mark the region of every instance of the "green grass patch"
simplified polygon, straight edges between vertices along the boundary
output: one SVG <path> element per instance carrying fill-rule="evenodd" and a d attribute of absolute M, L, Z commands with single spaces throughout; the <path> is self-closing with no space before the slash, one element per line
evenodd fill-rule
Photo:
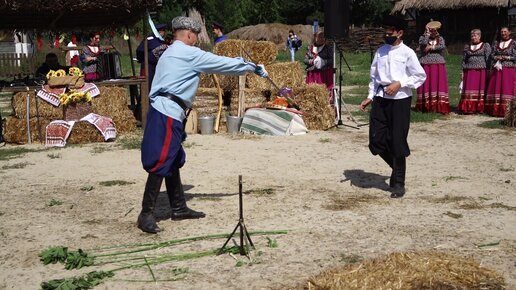
<path fill-rule="evenodd" d="M 499 169 L 500 171 L 505 172 L 510 172 L 514 171 L 514 167 L 513 169 L 512 165 L 508 167 L 501 166 Z"/>
<path fill-rule="evenodd" d="M 47 204 L 48 207 L 56 206 L 61 205 L 63 204 L 63 200 L 62 202 L 61 200 L 52 198 Z"/>
<path fill-rule="evenodd" d="M 478 124 L 479 127 L 491 129 L 503 129 L 507 128 L 503 120 L 504 119 L 498 119 L 494 120 L 491 120 L 482 122 Z"/>
<path fill-rule="evenodd" d="M 94 154 L 99 154 L 108 151 L 112 150 L 111 146 L 105 145 L 97 145 L 93 147 L 90 152 Z"/>
<path fill-rule="evenodd" d="M 443 214 L 446 215 L 452 218 L 457 219 L 461 218 L 464 216 L 461 214 L 454 213 L 452 212 L 448 211 L 445 213 Z"/>
<path fill-rule="evenodd" d="M 439 113 L 427 113 L 417 112 L 413 110 L 411 110 L 411 123 L 427 122 L 431 122 L 435 120 L 442 119 L 444 119 L 444 115 L 443 115 Z"/>
<path fill-rule="evenodd" d="M 195 146 L 197 146 L 199 145 L 194 142 L 184 142 L 182 146 L 185 148 L 191 148 Z"/>
<path fill-rule="evenodd" d="M 348 255 L 342 254 L 340 260 L 340 262 L 342 262 L 346 264 L 352 264 L 360 262 L 361 262 L 365 259 L 362 256 L 354 254 Z"/>
<path fill-rule="evenodd" d="M 0 149 L 0 161 L 9 160 L 14 158 L 18 158 L 23 156 L 27 153 L 32 152 L 36 152 L 44 150 L 45 149 L 30 149 L 22 147 L 14 147 L 12 148 L 8 148 Z"/>
<path fill-rule="evenodd" d="M 458 176 L 446 176 L 444 179 L 446 182 L 456 180 L 466 180 L 469 178 Z"/>
<path fill-rule="evenodd" d="M 80 187 L 80 190 L 83 191 L 90 191 L 94 189 L 95 188 L 91 185 L 84 185 Z"/>
<path fill-rule="evenodd" d="M 271 188 L 264 188 L 260 189 L 254 189 L 245 191 L 244 194 L 248 194 L 265 195 L 271 195 L 275 193 L 275 189 Z"/>
<path fill-rule="evenodd" d="M 331 139 L 329 138 L 320 138 L 318 141 L 321 143 L 330 143 L 331 141 Z"/>
<path fill-rule="evenodd" d="M 126 181 L 122 180 L 108 180 L 110 181 L 105 181 L 99 182 L 100 185 L 108 187 L 111 186 L 117 186 L 117 185 L 121 186 L 126 185 L 135 184 L 135 182 Z"/>
<path fill-rule="evenodd" d="M 61 154 L 57 153 L 49 153 L 51 154 L 47 154 L 47 157 L 51 159 L 57 159 L 62 157 Z"/>
<path fill-rule="evenodd" d="M 33 165 L 32 163 L 26 162 L 20 162 L 22 163 L 17 163 L 10 165 L 5 165 L 0 168 L 4 170 L 13 169 L 20 169 L 24 168 L 29 165 Z"/>
<path fill-rule="evenodd" d="M 129 135 L 124 135 L 119 138 L 117 138 L 116 143 L 120 148 L 127 150 L 140 150 L 141 148 L 141 143 L 143 136 L 143 130 L 139 129 L 138 129 L 137 133 Z"/>

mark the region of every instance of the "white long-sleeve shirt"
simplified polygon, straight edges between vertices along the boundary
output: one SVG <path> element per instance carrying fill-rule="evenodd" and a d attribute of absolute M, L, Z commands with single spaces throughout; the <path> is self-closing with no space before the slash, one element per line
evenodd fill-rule
<path fill-rule="evenodd" d="M 386 45 L 380 47 L 375 54 L 371 67 L 370 76 L 371 74 L 371 81 L 369 85 L 368 99 L 372 99 L 376 96 L 392 99 L 402 99 L 412 96 L 412 90 L 423 84 L 426 79 L 426 74 L 419 61 L 414 51 L 402 42 L 398 46 Z M 401 87 L 398 92 L 393 96 L 385 94 L 383 88 L 396 81 L 400 81 Z"/>

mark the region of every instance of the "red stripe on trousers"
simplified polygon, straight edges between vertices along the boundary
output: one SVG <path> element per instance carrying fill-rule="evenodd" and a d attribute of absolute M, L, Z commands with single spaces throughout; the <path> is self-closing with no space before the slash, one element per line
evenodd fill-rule
<path fill-rule="evenodd" d="M 172 127 L 173 119 L 169 117 L 167 119 L 166 130 L 166 134 L 159 160 L 158 161 L 156 165 L 151 169 L 151 172 L 154 172 L 162 166 L 165 162 L 168 155 L 168 153 L 170 145 L 172 138 Z"/>

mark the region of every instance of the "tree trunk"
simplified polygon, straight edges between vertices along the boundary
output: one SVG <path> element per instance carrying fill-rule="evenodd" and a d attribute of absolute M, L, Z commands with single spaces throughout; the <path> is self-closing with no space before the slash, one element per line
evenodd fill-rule
<path fill-rule="evenodd" d="M 188 10 L 188 14 L 187 16 L 197 20 L 201 23 L 202 29 L 200 34 L 199 32 L 198 38 L 199 44 L 202 46 L 211 45 L 211 41 L 207 31 L 206 26 L 204 19 L 204 18 L 195 8 L 191 8 Z"/>

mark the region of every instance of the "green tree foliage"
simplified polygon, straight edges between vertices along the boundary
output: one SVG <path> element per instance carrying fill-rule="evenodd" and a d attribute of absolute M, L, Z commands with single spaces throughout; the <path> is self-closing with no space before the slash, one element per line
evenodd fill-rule
<path fill-rule="evenodd" d="M 214 21 L 224 23 L 226 32 L 245 26 L 263 23 L 281 22 L 287 24 L 312 24 L 314 19 L 318 19 L 322 25 L 324 22 L 324 6 L 325 0 L 306 1 L 292 0 L 175 0 L 163 0 L 163 6 L 159 13 L 158 22 L 168 22 L 174 17 L 183 14 L 191 8 L 195 8 L 204 16 L 205 20 L 208 25 Z M 350 23 L 357 25 L 376 25 L 381 23 L 383 15 L 392 8 L 392 2 L 387 0 L 350 0 Z"/>
<path fill-rule="evenodd" d="M 350 19 L 350 23 L 357 25 L 377 25 L 381 24 L 384 15 L 392 9 L 393 5 L 391 1 L 381 0 L 352 0 L 352 10 Z"/>

